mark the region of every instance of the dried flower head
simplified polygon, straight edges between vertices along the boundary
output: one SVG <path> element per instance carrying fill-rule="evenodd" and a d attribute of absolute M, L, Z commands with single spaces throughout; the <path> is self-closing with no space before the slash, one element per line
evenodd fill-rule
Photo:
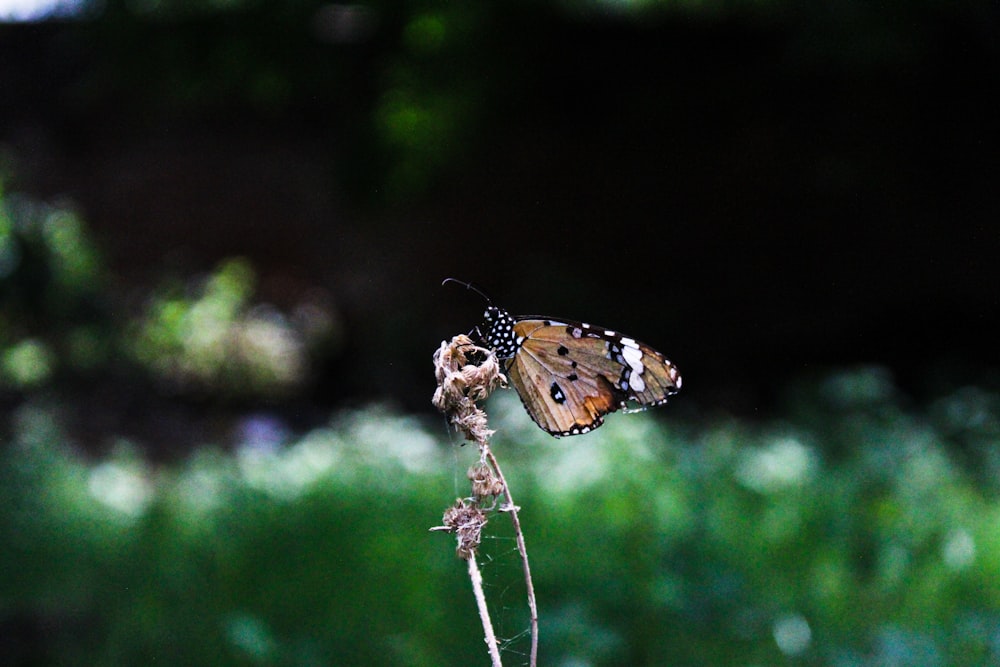
<path fill-rule="evenodd" d="M 468 439 L 477 443 L 485 443 L 493 432 L 487 426 L 487 415 L 475 403 L 484 399 L 498 387 L 506 385 L 506 378 L 500 371 L 500 365 L 493 351 L 478 346 L 466 335 L 457 335 L 449 342 L 443 342 L 434 355 L 435 373 L 439 385 L 431 401 Z"/>
<path fill-rule="evenodd" d="M 456 534 L 458 543 L 456 550 L 458 556 L 467 561 L 477 550 L 481 540 L 481 531 L 488 521 L 485 512 L 472 502 L 459 499 L 455 504 L 447 509 L 443 516 L 443 524 L 440 528 Z"/>
<path fill-rule="evenodd" d="M 482 462 L 475 465 L 470 467 L 467 473 L 467 477 L 471 480 L 473 496 L 476 500 L 488 497 L 495 497 L 503 494 L 503 483 L 499 480 L 490 466 Z"/>

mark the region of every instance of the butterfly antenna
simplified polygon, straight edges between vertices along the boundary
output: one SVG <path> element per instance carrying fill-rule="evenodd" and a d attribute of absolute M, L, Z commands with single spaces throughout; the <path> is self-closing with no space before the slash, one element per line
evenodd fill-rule
<path fill-rule="evenodd" d="M 457 284 L 482 296 L 488 303 L 492 305 L 492 299 L 484 292 L 477 287 L 470 283 L 451 278 L 447 278 L 442 281 L 442 286 L 450 282 Z"/>

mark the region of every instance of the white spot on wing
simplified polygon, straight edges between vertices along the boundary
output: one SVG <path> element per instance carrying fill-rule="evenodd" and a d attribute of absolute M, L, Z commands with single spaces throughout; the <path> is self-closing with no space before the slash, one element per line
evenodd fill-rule
<path fill-rule="evenodd" d="M 632 370 L 630 378 L 632 389 L 639 393 L 645 390 L 645 384 L 641 374 L 645 371 L 642 361 L 643 352 L 637 347 L 627 344 L 623 351 L 623 356 L 625 361 Z"/>
<path fill-rule="evenodd" d="M 639 373 L 643 372 L 644 369 L 642 361 L 643 352 L 639 348 L 635 347 L 625 347 L 622 352 L 622 356 L 634 372 Z"/>

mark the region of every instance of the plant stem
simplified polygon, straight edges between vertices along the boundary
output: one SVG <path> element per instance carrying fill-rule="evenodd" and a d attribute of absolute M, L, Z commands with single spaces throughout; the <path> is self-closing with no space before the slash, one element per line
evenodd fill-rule
<path fill-rule="evenodd" d="M 483 579 L 476 560 L 475 552 L 472 552 L 467 561 L 469 574 L 482 623 L 484 629 L 485 641 L 487 643 L 493 667 L 502 667 L 498 645 L 489 614 L 483 589 Z"/>
<path fill-rule="evenodd" d="M 525 542 L 518 515 L 518 510 L 499 465 L 489 446 L 484 444 L 485 454 L 502 485 L 507 504 L 505 510 L 509 512 L 515 532 L 516 541 L 521 558 L 524 573 L 528 603 L 530 614 L 531 634 L 530 667 L 537 667 L 538 635 L 538 615 L 535 594 Z"/>

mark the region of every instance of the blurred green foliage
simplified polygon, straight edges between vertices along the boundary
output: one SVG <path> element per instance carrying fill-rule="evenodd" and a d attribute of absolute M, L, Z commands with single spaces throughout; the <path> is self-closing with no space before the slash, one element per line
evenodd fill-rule
<path fill-rule="evenodd" d="M 132 323 L 132 334 L 127 338 L 132 355 L 155 376 L 162 379 L 176 389 L 220 392 L 231 395 L 279 397 L 300 386 L 306 378 L 307 354 L 305 334 L 276 309 L 269 307 L 254 307 L 252 302 L 254 274 L 252 267 L 245 260 L 231 260 L 221 264 L 216 271 L 193 290 L 182 290 L 180 285 L 172 285 L 151 298 L 144 315 Z"/>
<path fill-rule="evenodd" d="M 111 279 L 82 219 L 66 206 L 45 204 L 22 196 L 5 197 L 0 189 L 0 390 L 29 395 L 56 385 L 60 378 L 121 372 L 170 392 L 197 395 L 211 392 L 214 397 L 280 399 L 309 382 L 309 362 L 334 348 L 339 334 L 335 313 L 322 303 L 300 302 L 288 313 L 254 300 L 255 274 L 247 260 L 224 260 L 210 275 L 182 281 L 168 278 L 159 285 L 127 293 Z"/>
<path fill-rule="evenodd" d="M 1000 444 L 1000 396 L 970 389 L 956 391 L 924 409 L 908 408 L 883 370 L 862 368 L 807 384 L 786 418 L 754 424 L 724 416 L 656 421 L 650 415 L 614 416 L 594 435 L 556 441 L 536 430 L 509 393 L 491 400 L 496 449 L 521 509 L 540 605 L 543 665 L 755 664 L 874 665 L 986 665 L 1000 661 L 1000 509 L 996 487 L 977 483 L 952 454 L 971 431 L 994 451 Z M 467 484 L 463 474 L 477 453 L 412 419 L 374 408 L 337 414 L 324 428 L 277 440 L 249 436 L 232 454 L 205 447 L 178 464 L 156 467 L 126 447 L 101 460 L 86 460 L 73 451 L 50 413 L 28 405 L 20 410 L 0 468 L 0 619 L 45 631 L 45 655 L 31 664 L 316 665 L 467 665 L 487 662 L 466 575 L 449 536 L 426 531 Z M 518 562 L 505 515 L 490 520 L 482 556 L 487 587 L 508 664 L 524 664 L 526 613 Z M 29 648 L 8 639 L 13 665 Z"/>
<path fill-rule="evenodd" d="M 46 383 L 59 369 L 60 363 L 70 370 L 85 370 L 107 360 L 100 301 L 107 283 L 102 261 L 80 217 L 68 207 L 42 203 L 23 197 L 5 197 L 0 181 L 0 391 L 5 387 L 30 390 Z"/>

